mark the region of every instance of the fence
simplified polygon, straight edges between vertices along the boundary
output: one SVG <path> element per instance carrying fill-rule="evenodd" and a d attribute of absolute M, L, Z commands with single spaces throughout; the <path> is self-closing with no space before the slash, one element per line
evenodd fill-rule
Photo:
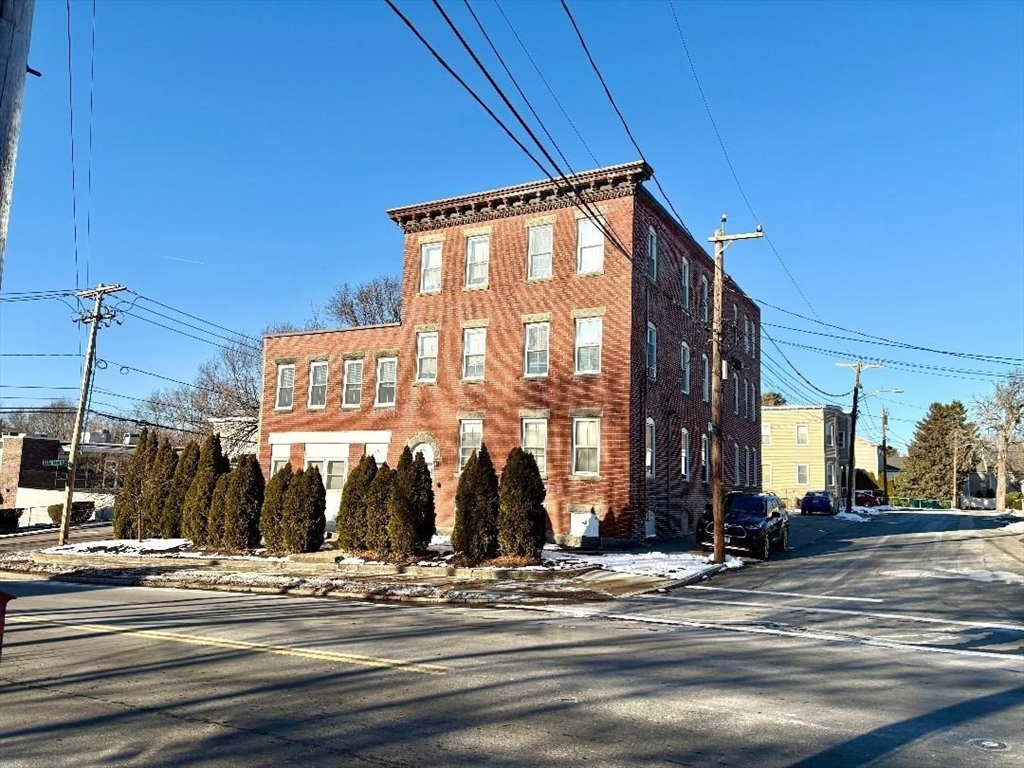
<path fill-rule="evenodd" d="M 917 499 L 901 497 L 891 497 L 890 504 L 895 507 L 906 507 L 916 509 L 949 509 L 949 500 L 923 499 Z"/>

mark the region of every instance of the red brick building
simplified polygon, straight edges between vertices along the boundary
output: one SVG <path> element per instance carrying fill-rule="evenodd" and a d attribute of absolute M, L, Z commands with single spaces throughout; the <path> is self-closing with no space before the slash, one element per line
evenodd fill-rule
<path fill-rule="evenodd" d="M 653 171 L 640 162 L 582 172 L 565 183 L 537 182 L 390 210 L 388 214 L 405 232 L 401 323 L 391 325 L 276 335 L 265 338 L 260 459 L 268 473 L 289 460 L 295 468 L 317 461 L 328 485 L 328 517 L 334 516 L 348 469 L 367 451 L 394 465 L 405 445 L 423 453 L 432 462 L 439 528 L 452 525 L 459 469 L 482 439 L 500 472 L 508 451 L 519 444 L 534 454 L 544 472 L 550 528 L 557 540 L 578 533 L 594 508 L 604 540 L 686 535 L 709 497 L 704 449 L 710 417 L 710 299 L 714 264 L 700 244 L 642 186 Z M 760 445 L 759 310 L 732 282 L 726 282 L 724 356 L 731 361 L 725 389 L 724 455 L 726 484 L 757 489 Z"/>

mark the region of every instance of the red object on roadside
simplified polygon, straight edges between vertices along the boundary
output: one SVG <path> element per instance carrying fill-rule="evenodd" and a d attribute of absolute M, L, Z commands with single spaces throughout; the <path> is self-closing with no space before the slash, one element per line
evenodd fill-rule
<path fill-rule="evenodd" d="M 0 590 L 0 656 L 2 656 L 3 638 L 7 603 L 11 600 L 15 599 L 15 596 Z"/>

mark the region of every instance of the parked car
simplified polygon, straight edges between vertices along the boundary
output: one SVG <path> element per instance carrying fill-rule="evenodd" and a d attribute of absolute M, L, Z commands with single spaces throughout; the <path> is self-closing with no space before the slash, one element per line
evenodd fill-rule
<path fill-rule="evenodd" d="M 826 490 L 827 491 L 808 491 L 800 501 L 801 514 L 813 514 L 822 513 L 831 515 L 835 515 L 838 510 L 838 503 L 834 493 Z"/>
<path fill-rule="evenodd" d="M 856 491 L 854 501 L 855 505 L 866 507 L 873 507 L 889 503 L 883 492 L 879 490 L 865 490 L 863 491 Z"/>
<path fill-rule="evenodd" d="M 726 549 L 745 550 L 764 560 L 769 560 L 773 551 L 785 551 L 788 545 L 789 531 L 789 516 L 781 499 L 774 494 L 731 493 L 726 496 L 723 511 L 725 528 L 724 533 Z M 707 509 L 699 521 L 695 534 L 698 546 L 702 548 L 712 548 L 714 541 L 714 523 L 712 511 Z"/>

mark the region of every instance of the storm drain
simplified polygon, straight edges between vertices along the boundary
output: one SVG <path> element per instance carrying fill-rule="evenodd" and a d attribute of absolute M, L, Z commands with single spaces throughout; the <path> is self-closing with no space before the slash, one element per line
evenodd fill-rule
<path fill-rule="evenodd" d="M 1004 751 L 1008 749 L 1007 744 L 993 739 L 974 739 L 967 742 L 972 746 L 987 751 Z"/>

